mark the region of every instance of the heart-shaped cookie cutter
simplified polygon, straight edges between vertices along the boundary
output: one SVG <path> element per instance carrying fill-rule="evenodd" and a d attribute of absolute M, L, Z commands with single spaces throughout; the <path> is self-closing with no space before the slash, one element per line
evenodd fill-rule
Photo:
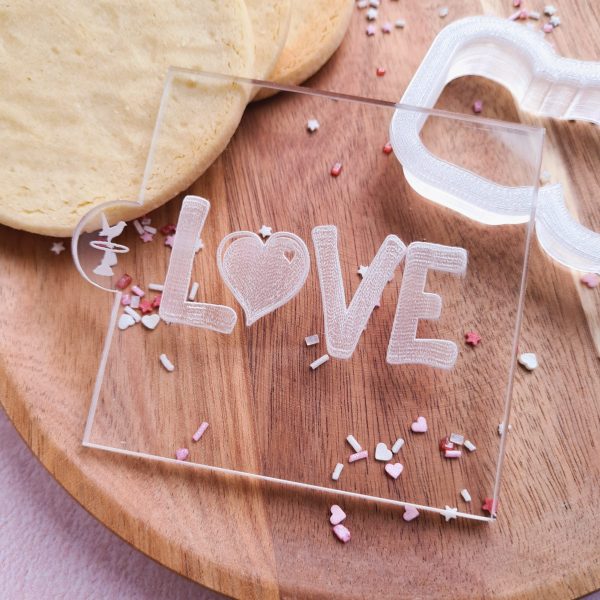
<path fill-rule="evenodd" d="M 444 28 L 435 39 L 401 99 L 403 105 L 433 108 L 446 84 L 455 79 L 469 74 L 484 77 L 508 88 L 521 108 L 536 115 L 561 119 L 600 122 L 600 63 L 575 60 L 559 56 L 539 34 L 508 20 L 486 15 L 459 20 Z M 396 110 L 390 125 L 390 140 L 396 156 L 402 165 L 406 179 L 414 190 L 428 199 L 452 209 L 480 222 L 492 225 L 522 223 L 529 221 L 536 188 L 503 186 L 441 159 L 429 152 L 419 135 L 428 115 L 417 111 Z M 571 216 L 565 204 L 562 186 L 558 184 L 539 188 L 535 227 L 540 246 L 556 261 L 575 270 L 600 272 L 600 235 L 584 227 Z"/>

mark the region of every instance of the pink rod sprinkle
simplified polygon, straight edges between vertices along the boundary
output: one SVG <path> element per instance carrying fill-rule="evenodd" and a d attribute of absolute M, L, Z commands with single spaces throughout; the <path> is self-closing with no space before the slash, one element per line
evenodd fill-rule
<path fill-rule="evenodd" d="M 366 459 L 368 456 L 368 452 L 367 450 L 363 450 L 363 451 L 353 454 L 348 458 L 349 463 L 353 463 L 354 462 L 362 459 Z"/>
<path fill-rule="evenodd" d="M 339 540 L 345 544 L 350 541 L 351 537 L 350 531 L 342 524 L 339 524 L 333 527 L 333 531 L 336 536 Z"/>
<path fill-rule="evenodd" d="M 135 294 L 140 297 L 142 297 L 146 294 L 145 293 L 139 286 L 135 285 L 133 287 L 132 285 L 131 291 Z"/>
<path fill-rule="evenodd" d="M 202 436 L 208 427 L 210 425 L 206 422 L 203 422 L 198 429 L 191 438 L 196 442 L 199 441 Z"/>
<path fill-rule="evenodd" d="M 444 454 L 446 458 L 460 458 L 462 454 L 460 450 L 446 450 Z"/>
<path fill-rule="evenodd" d="M 473 112 L 477 114 L 481 113 L 482 111 L 483 106 L 483 102 L 480 100 L 475 100 L 473 104 Z"/>

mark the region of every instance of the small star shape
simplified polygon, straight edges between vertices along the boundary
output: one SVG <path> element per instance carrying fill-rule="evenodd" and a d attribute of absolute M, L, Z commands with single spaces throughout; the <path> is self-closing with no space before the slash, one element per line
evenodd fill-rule
<path fill-rule="evenodd" d="M 376 31 L 376 27 L 373 25 L 368 25 L 367 29 L 366 27 L 366 32 L 367 36 L 371 36 L 375 35 Z"/>
<path fill-rule="evenodd" d="M 597 287 L 600 283 L 600 278 L 597 274 L 593 273 L 589 273 L 581 277 L 581 282 L 589 288 L 593 288 Z"/>
<path fill-rule="evenodd" d="M 320 125 L 318 120 L 313 118 L 314 119 L 309 119 L 307 122 L 307 128 L 310 133 L 312 133 L 318 130 Z"/>
<path fill-rule="evenodd" d="M 195 253 L 199 252 L 200 250 L 204 248 L 204 246 L 203 242 L 201 238 L 198 238 L 194 248 Z"/>
<path fill-rule="evenodd" d="M 267 238 L 272 235 L 272 228 L 265 225 L 262 225 L 258 232 L 263 238 Z"/>
<path fill-rule="evenodd" d="M 61 242 L 55 242 L 52 244 L 51 251 L 52 252 L 56 255 L 58 255 L 64 251 L 65 251 L 65 249 L 64 242 L 60 241 Z"/>
<path fill-rule="evenodd" d="M 357 272 L 363 279 L 366 275 L 368 270 L 368 266 L 360 265 L 359 270 L 358 268 Z"/>
<path fill-rule="evenodd" d="M 165 239 L 164 244 L 166 246 L 173 247 L 175 235 L 174 234 L 172 235 L 167 235 Z"/>
<path fill-rule="evenodd" d="M 376 20 L 378 15 L 378 11 L 376 8 L 372 7 L 367 10 L 366 15 L 367 20 L 371 21 Z"/>
<path fill-rule="evenodd" d="M 466 343 L 472 345 L 472 346 L 476 346 L 480 343 L 481 339 L 480 335 L 475 331 L 474 330 L 466 333 L 465 334 L 465 339 Z"/>
<path fill-rule="evenodd" d="M 494 502 L 493 498 L 485 498 L 483 503 L 482 506 L 482 510 L 486 512 L 490 513 L 490 515 L 495 514 L 495 512 L 493 512 L 494 508 Z"/>
<path fill-rule="evenodd" d="M 457 514 L 458 510 L 456 507 L 452 508 L 447 505 L 446 504 L 445 509 L 442 513 L 444 517 L 446 522 L 450 521 L 452 519 L 457 519 Z"/>
<path fill-rule="evenodd" d="M 141 236 L 140 234 L 140 239 L 145 243 L 151 242 L 152 241 L 154 236 L 148 232 L 144 232 Z"/>

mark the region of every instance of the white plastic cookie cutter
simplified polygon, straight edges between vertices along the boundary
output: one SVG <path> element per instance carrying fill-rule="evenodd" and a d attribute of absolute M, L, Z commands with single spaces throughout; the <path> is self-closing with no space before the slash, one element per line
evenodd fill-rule
<path fill-rule="evenodd" d="M 600 122 L 600 63 L 579 61 L 558 56 L 550 45 L 539 34 L 508 20 L 485 16 L 457 20 L 439 33 L 401 99 L 402 104 L 430 108 L 434 106 L 445 86 L 454 79 L 468 75 L 482 76 L 502 84 L 509 89 L 521 108 L 537 115 L 564 119 Z M 493 225 L 523 223 L 529 220 L 535 191 L 533 187 L 512 187 L 500 185 L 437 157 L 428 151 L 419 135 L 428 114 L 397 109 L 390 124 L 390 140 L 396 156 L 402 165 L 406 179 L 415 191 L 427 198 L 480 222 Z M 536 233 L 541 246 L 554 260 L 573 269 L 592 272 L 600 272 L 600 235 L 584 227 L 571 216 L 565 205 L 562 186 L 557 184 L 539 188 L 536 221 Z"/>

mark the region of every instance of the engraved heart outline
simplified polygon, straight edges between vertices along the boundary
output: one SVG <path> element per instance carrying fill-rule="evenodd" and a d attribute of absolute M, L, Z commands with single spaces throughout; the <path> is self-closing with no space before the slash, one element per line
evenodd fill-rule
<path fill-rule="evenodd" d="M 308 249 L 304 241 L 295 234 L 288 232 L 277 232 L 273 234 L 264 242 L 256 233 L 248 231 L 237 231 L 229 234 L 222 239 L 217 250 L 217 265 L 223 280 L 243 309 L 245 314 L 247 327 L 251 325 L 264 316 L 284 305 L 297 295 L 304 285 L 310 270 L 310 257 Z M 230 275 L 224 262 L 235 243 L 243 240 L 251 240 L 254 245 L 259 244 L 261 255 L 272 250 L 272 248 L 278 246 L 283 249 L 282 255 L 291 266 L 297 261 L 301 261 L 299 278 L 294 286 L 279 298 L 272 302 L 260 307 L 253 307 L 235 283 L 231 281 Z M 293 256 L 285 255 L 289 252 L 293 252 Z"/>
<path fill-rule="evenodd" d="M 535 33 L 508 20 L 490 16 L 477 16 L 459 20 L 444 28 L 436 37 L 401 99 L 402 105 L 432 109 L 448 82 L 463 76 L 476 75 L 493 80 L 510 90 L 517 103 L 523 110 L 546 117 L 600 122 L 597 98 L 600 85 L 600 63 L 569 59 L 556 54 L 552 46 Z M 504 224 L 525 223 L 530 219 L 536 188 L 532 186 L 513 187 L 500 185 L 456 165 L 448 163 L 429 152 L 420 137 L 420 131 L 428 116 L 427 110 L 395 110 L 390 125 L 390 140 L 396 156 L 403 168 L 406 180 L 417 193 L 432 201 L 452 209 L 474 220 L 488 224 Z M 582 225 L 571 216 L 565 204 L 562 185 L 542 186 L 538 192 L 538 204 L 535 224 L 538 241 L 546 253 L 557 262 L 577 270 L 591 272 L 600 271 L 600 235 Z M 510 131 L 513 125 L 494 122 Z"/>

